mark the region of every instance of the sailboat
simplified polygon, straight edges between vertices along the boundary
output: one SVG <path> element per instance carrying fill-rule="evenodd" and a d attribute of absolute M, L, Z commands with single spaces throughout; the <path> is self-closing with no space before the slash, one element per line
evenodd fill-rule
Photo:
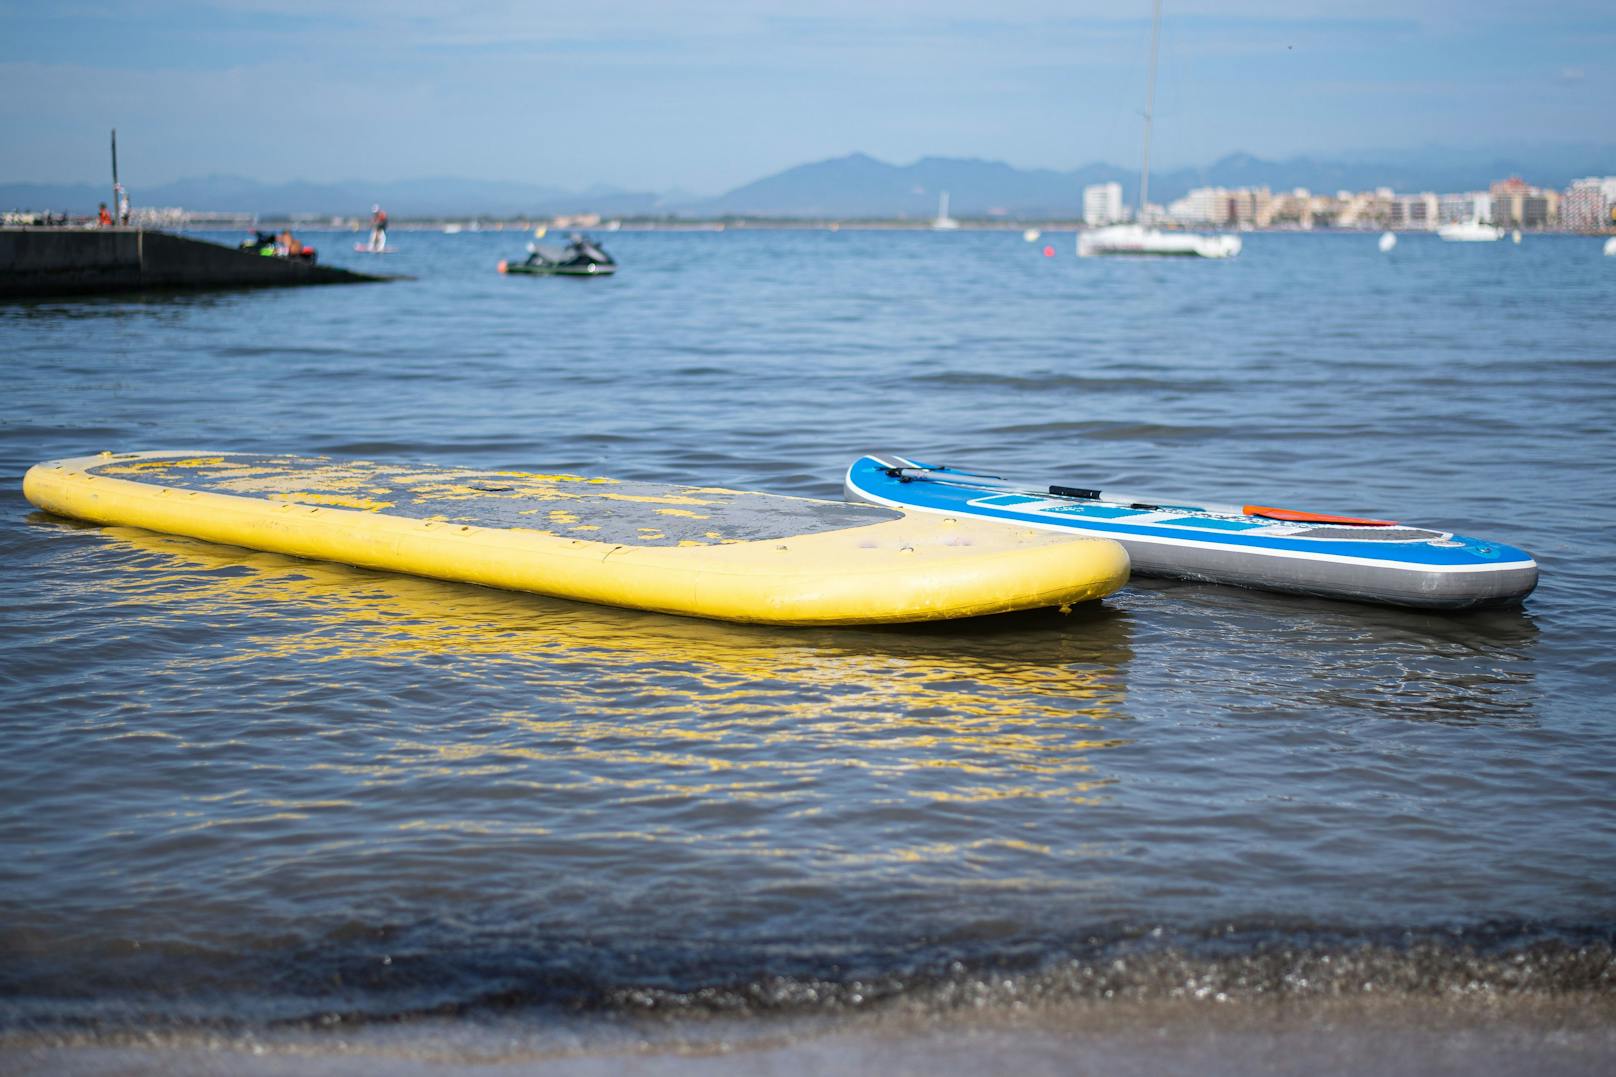
<path fill-rule="evenodd" d="M 1077 254 L 1081 257 L 1116 255 L 1176 256 L 1215 258 L 1232 257 L 1240 252 L 1243 243 L 1238 236 L 1171 232 L 1146 227 L 1150 149 L 1161 16 L 1161 1 L 1154 0 L 1146 110 L 1144 114 L 1144 144 L 1137 223 L 1113 225 L 1079 233 L 1077 241 Z"/>
<path fill-rule="evenodd" d="M 959 222 L 949 216 L 949 195 L 948 191 L 942 191 L 940 195 L 938 215 L 932 223 L 932 228 L 936 230 L 954 230 L 959 228 Z"/>
<path fill-rule="evenodd" d="M 1503 229 L 1483 222 L 1478 217 L 1468 221 L 1456 222 L 1444 225 L 1437 230 L 1440 239 L 1451 242 L 1492 242 L 1502 239 L 1505 233 Z"/>

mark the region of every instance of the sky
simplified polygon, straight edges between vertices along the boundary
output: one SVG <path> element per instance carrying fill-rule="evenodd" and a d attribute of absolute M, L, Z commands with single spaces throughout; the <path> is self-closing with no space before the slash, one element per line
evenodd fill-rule
<path fill-rule="evenodd" d="M 108 174 L 108 129 L 118 128 L 121 171 L 146 185 L 220 173 L 272 182 L 406 179 L 443 176 L 712 195 L 793 165 L 859 151 L 900 164 L 925 156 L 975 157 L 1064 170 L 1097 161 L 1137 166 L 1150 34 L 1148 2 L 796 0 L 722 4 L 711 0 L 457 0 L 0 0 L 0 182 L 98 182 Z M 1152 162 L 1166 168 L 1205 164 L 1229 152 L 1337 158 L 1431 146 L 1508 151 L 1535 144 L 1616 142 L 1616 5 L 1606 0 L 1558 0 L 1551 4 L 1398 0 L 1166 0 Z"/>

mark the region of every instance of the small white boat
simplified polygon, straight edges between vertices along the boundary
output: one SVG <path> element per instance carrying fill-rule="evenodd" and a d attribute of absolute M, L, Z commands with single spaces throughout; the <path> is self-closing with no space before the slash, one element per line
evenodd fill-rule
<path fill-rule="evenodd" d="M 949 195 L 947 191 L 942 191 L 940 197 L 938 214 L 932 223 L 932 228 L 936 230 L 954 230 L 959 228 L 959 222 L 949 216 Z"/>
<path fill-rule="evenodd" d="M 1616 257 L 1616 237 L 1612 237 L 1607 239 L 1603 247 L 1603 255 Z"/>
<path fill-rule="evenodd" d="M 1023 240 L 1029 243 L 1035 242 L 1041 237 L 1041 232 L 1037 229 L 1028 228 L 1023 233 Z"/>
<path fill-rule="evenodd" d="M 1438 229 L 1438 235 L 1442 240 L 1452 242 L 1493 242 L 1501 239 L 1505 234 L 1503 229 L 1475 221 L 1450 223 Z"/>
<path fill-rule="evenodd" d="M 1382 234 L 1378 242 L 1378 247 L 1381 252 L 1389 252 L 1396 247 L 1398 241 L 1395 233 L 1389 231 Z"/>
<path fill-rule="evenodd" d="M 1519 245 L 1522 241 L 1522 232 L 1518 229 L 1516 229 L 1511 232 L 1511 239 L 1514 244 Z"/>
<path fill-rule="evenodd" d="M 1082 257 L 1132 255 L 1143 256 L 1174 256 L 1216 258 L 1226 258 L 1236 256 L 1242 248 L 1242 240 L 1237 236 L 1162 231 L 1135 224 L 1124 224 L 1104 227 L 1080 233 L 1077 240 L 1077 254 Z"/>

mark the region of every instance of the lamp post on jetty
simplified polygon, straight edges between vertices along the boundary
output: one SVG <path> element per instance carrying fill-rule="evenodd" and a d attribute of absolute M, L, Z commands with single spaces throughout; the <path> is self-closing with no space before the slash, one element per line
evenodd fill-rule
<path fill-rule="evenodd" d="M 129 224 L 129 208 L 121 185 L 118 178 L 116 131 L 115 127 L 111 132 L 111 156 L 113 187 L 113 199 L 112 203 L 114 218 L 117 223 L 125 225 Z"/>

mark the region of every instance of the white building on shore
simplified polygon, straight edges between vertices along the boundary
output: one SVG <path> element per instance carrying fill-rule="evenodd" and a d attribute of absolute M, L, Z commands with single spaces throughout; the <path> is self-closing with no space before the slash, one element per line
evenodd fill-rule
<path fill-rule="evenodd" d="M 1439 226 L 1439 196 L 1432 192 L 1394 195 L 1389 204 L 1388 227 L 1400 230 L 1436 230 Z"/>
<path fill-rule="evenodd" d="M 1565 229 L 1573 231 L 1601 231 L 1611 229 L 1616 223 L 1616 176 L 1604 177 L 1591 177 L 1575 180 L 1567 189 L 1561 204 L 1561 224 Z"/>
<path fill-rule="evenodd" d="M 1493 223 L 1493 200 L 1488 192 L 1468 192 L 1440 195 L 1438 203 L 1438 225 L 1461 223 Z"/>
<path fill-rule="evenodd" d="M 1083 223 L 1092 228 L 1125 221 L 1127 217 L 1120 183 L 1114 182 L 1085 186 L 1083 193 Z"/>
<path fill-rule="evenodd" d="M 1223 225 L 1229 218 L 1230 192 L 1223 188 L 1209 188 L 1193 188 L 1186 196 L 1167 204 L 1167 214 L 1172 220 L 1187 224 L 1210 225 Z"/>

